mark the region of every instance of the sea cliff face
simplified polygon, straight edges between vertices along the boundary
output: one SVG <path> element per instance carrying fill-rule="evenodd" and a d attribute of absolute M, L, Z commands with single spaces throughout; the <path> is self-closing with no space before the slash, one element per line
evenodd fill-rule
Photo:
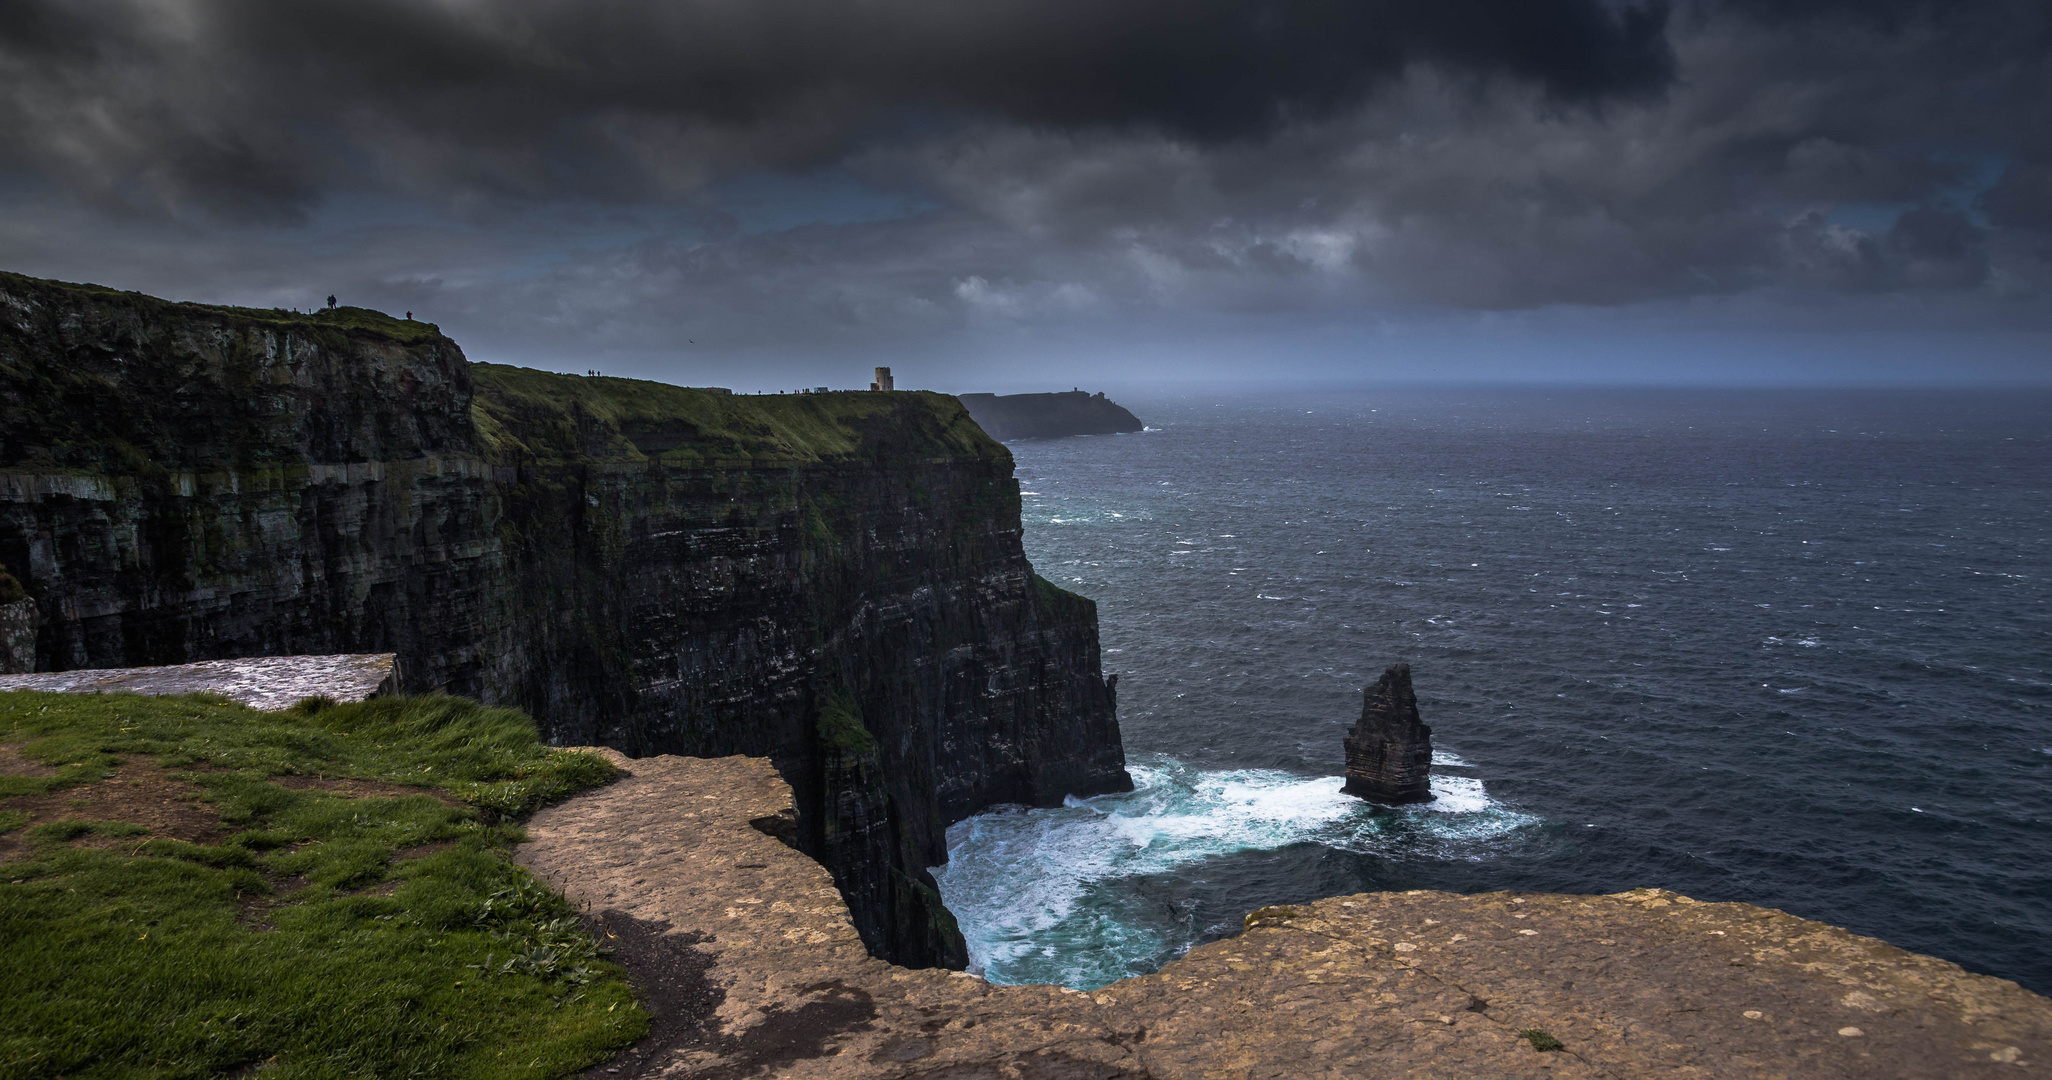
<path fill-rule="evenodd" d="M 1041 803 L 1127 787 L 1111 693 L 1100 676 L 1094 605 L 1039 580 L 1024 557 L 1010 455 L 980 431 L 951 397 L 914 393 L 739 397 L 629 380 L 581 378 L 471 363 L 435 327 L 348 308 L 311 315 L 214 308 L 0 274 L 0 554 L 38 602 L 37 669 L 119 667 L 258 655 L 396 652 L 409 690 L 439 689 L 529 709 L 556 742 L 607 744 L 632 754 L 767 755 L 796 791 L 799 845 L 833 871 L 864 942 L 898 964 L 960 966 L 963 946 L 924 868 L 945 860 L 944 827 L 995 802 Z"/>

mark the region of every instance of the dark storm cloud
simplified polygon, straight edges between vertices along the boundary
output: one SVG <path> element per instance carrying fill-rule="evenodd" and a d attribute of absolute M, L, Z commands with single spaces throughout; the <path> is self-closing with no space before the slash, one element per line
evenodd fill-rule
<path fill-rule="evenodd" d="M 884 128 L 939 124 L 964 114 L 1055 128 L 1118 127 L 1211 142 L 1256 137 L 1345 109 L 1414 63 L 1527 81 L 1565 104 L 1658 93 L 1673 76 L 1663 5 L 1586 0 L 986 0 L 890 0 L 859 5 L 780 0 L 659 4 L 628 0 L 421 3 L 417 0 L 13 0 L 0 7 L 0 78 L 10 163 L 86 187 L 113 201 L 264 215 L 293 212 L 327 188 L 375 180 L 540 197 L 568 193 L 637 198 L 701 180 L 709 168 L 818 163 Z"/>
<path fill-rule="evenodd" d="M 885 344 L 969 330 L 1218 314 L 1380 318 L 1393 312 L 1638 305 L 1734 296 L 1835 310 L 1820 297 L 1928 313 L 1947 303 L 1993 325 L 2042 325 L 2052 282 L 2052 11 L 2040 0 L 1448 0 L 978 0 L 628 2 L 624 0 L 0 0 L 0 186 L 22 194 L 0 216 L 0 255 L 11 267 L 162 289 L 207 299 L 290 303 L 336 291 L 395 308 L 435 309 L 535 347 L 653 349 L 698 331 L 820 349 L 853 336 Z M 746 225 L 732 193 L 773 173 L 839 189 L 793 188 L 766 224 Z M 815 212 L 858 188 L 899 209 Z"/>
<path fill-rule="evenodd" d="M 2025 159 L 2010 163 L 1997 183 L 1981 195 L 1976 204 L 1996 226 L 2052 233 L 2052 162 Z"/>

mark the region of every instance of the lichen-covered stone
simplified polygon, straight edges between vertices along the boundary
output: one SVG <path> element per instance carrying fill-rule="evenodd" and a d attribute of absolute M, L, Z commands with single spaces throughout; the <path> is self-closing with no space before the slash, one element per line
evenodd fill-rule
<path fill-rule="evenodd" d="M 593 911 L 656 1012 L 653 1036 L 607 1067 L 646 1077 L 1160 1079 L 1691 1077 L 1697 1080 L 1962 1080 L 2040 1075 L 2052 1060 L 2052 1002 L 2004 981 L 1781 912 L 1646 889 L 1615 895 L 1371 893 L 1258 910 L 1240 936 L 1200 946 L 1155 974 L 1080 993 L 1049 986 L 999 987 L 960 973 L 899 969 L 867 954 L 828 873 L 754 824 L 790 807 L 789 791 L 762 759 L 617 758 L 629 776 L 534 815 L 518 859 Z M 1528 1031 L 1559 1041 L 1559 1051 L 1539 1051 Z"/>
<path fill-rule="evenodd" d="M 21 690 L 85 693 L 114 692 L 159 695 L 214 693 L 259 710 L 283 710 L 309 697 L 326 697 L 338 702 L 355 702 L 401 690 L 395 654 L 376 654 L 258 657 L 139 668 L 105 668 L 0 676 L 0 691 Z"/>
<path fill-rule="evenodd" d="M 1364 688 L 1363 713 L 1344 740 L 1346 762 L 1344 791 L 1377 804 L 1394 805 L 1430 801 L 1435 797 L 1430 787 L 1431 731 L 1419 716 L 1408 663 L 1390 666 L 1375 685 Z"/>

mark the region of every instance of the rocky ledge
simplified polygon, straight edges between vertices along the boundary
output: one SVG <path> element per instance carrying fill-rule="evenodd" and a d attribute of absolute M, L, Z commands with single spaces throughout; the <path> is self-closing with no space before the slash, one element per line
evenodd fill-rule
<path fill-rule="evenodd" d="M 26 690 L 87 693 L 112 692 L 157 695 L 212 693 L 259 710 L 283 710 L 306 698 L 320 695 L 342 703 L 399 692 L 397 657 L 391 653 L 240 658 L 138 668 L 106 668 L 23 674 L 0 675 L 0 691 Z"/>
<path fill-rule="evenodd" d="M 997 987 L 967 973 L 897 968 L 868 955 L 826 870 L 778 840 L 793 815 L 790 791 L 763 758 L 613 757 L 627 777 L 532 817 L 520 859 L 591 910 L 656 1014 L 652 1035 L 592 1077 L 870 1077 L 933 1080 L 1315 1077 L 1956 1077 L 2030 1075 L 2052 1059 L 2052 1003 L 2015 985 L 1826 925 L 1743 904 L 1703 903 L 1654 888 L 1607 896 L 1430 893 L 1363 894 L 1253 912 L 1244 935 L 1199 947 L 1158 973 L 1083 993 L 1045 986 Z"/>

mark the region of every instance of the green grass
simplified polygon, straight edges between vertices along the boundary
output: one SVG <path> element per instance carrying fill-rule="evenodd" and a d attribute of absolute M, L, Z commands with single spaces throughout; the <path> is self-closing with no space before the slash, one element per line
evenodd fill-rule
<path fill-rule="evenodd" d="M 575 460 L 590 455 L 619 460 L 659 459 L 677 465 L 817 462 L 848 459 L 865 453 L 933 457 L 996 457 L 1010 453 L 986 436 L 954 397 L 928 392 L 732 395 L 644 380 L 573 376 L 496 364 L 474 363 L 471 368 L 477 392 L 473 412 L 482 443 L 499 459 L 546 463 Z"/>
<path fill-rule="evenodd" d="M 613 775 L 603 759 L 547 749 L 524 714 L 445 697 L 391 699 L 270 714 L 211 699 L 0 692 L 0 742 L 27 742 L 22 755 L 58 767 L 54 777 L 7 777 L 5 794 L 33 795 L 93 782 L 133 755 L 154 755 L 218 812 L 225 835 L 208 845 L 150 836 L 131 823 L 57 820 L 28 827 L 29 856 L 0 864 L 0 1077 L 204 1077 L 253 1068 L 263 1077 L 544 1077 L 565 1075 L 640 1036 L 648 1022 L 619 971 L 599 956 L 568 902 L 509 861 L 518 815 Z M 360 798 L 277 783 L 291 775 L 353 778 L 419 786 L 419 792 Z M 21 815 L 0 802 L 0 831 L 21 828 Z"/>
<path fill-rule="evenodd" d="M 863 723 L 852 697 L 844 691 L 836 691 L 825 696 L 821 704 L 817 722 L 817 730 L 823 744 L 849 761 L 861 758 L 873 758 L 879 753 L 879 744 Z"/>

